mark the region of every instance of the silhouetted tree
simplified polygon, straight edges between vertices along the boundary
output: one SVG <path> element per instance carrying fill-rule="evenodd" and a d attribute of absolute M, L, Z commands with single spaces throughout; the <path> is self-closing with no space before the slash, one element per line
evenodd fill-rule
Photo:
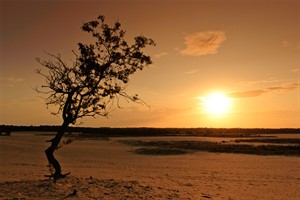
<path fill-rule="evenodd" d="M 45 151 L 49 163 L 56 171 L 49 176 L 55 179 L 64 177 L 67 174 L 62 174 L 60 165 L 53 155 L 61 140 L 67 127 L 71 124 L 75 124 L 77 120 L 84 117 L 107 116 L 114 102 L 119 106 L 119 101 L 120 97 L 130 101 L 143 103 L 137 94 L 132 96 L 126 93 L 125 86 L 128 83 L 130 75 L 152 63 L 151 58 L 143 53 L 142 49 L 149 45 L 156 45 L 152 39 L 141 36 L 135 37 L 132 45 L 129 45 L 125 39 L 125 31 L 121 29 L 121 25 L 118 21 L 110 25 L 105 22 L 105 17 L 101 15 L 96 20 L 86 23 L 81 27 L 82 31 L 89 33 L 95 39 L 93 43 L 88 44 L 78 43 L 78 52 L 73 51 L 75 59 L 71 64 L 66 63 L 58 53 L 58 55 L 48 54 L 51 59 L 47 61 L 39 59 L 36 60 L 46 69 L 46 73 L 39 69 L 36 72 L 45 78 L 46 84 L 35 90 L 46 95 L 45 101 L 47 106 L 54 105 L 58 108 L 57 112 L 51 113 L 56 115 L 61 114 L 63 122 L 59 130 L 54 138 L 48 141 L 52 143 Z"/>

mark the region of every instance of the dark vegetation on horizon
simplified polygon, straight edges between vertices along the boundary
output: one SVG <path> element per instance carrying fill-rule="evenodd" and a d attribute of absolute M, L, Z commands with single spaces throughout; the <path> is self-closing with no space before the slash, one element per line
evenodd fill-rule
<path fill-rule="evenodd" d="M 300 148 L 299 141 L 295 141 L 299 144 L 287 145 L 259 145 L 237 144 L 224 143 L 205 141 L 154 141 L 132 140 L 123 140 L 119 142 L 132 146 L 139 147 L 133 151 L 138 154 L 149 155 L 175 155 L 182 154 L 191 153 L 199 151 L 207 152 L 220 153 L 234 153 L 243 154 L 266 155 L 294 156 L 300 156 Z"/>
<path fill-rule="evenodd" d="M 76 139 L 94 139 L 116 137 L 128 137 L 132 136 L 137 137 L 141 137 L 141 140 L 120 140 L 121 143 L 136 147 L 133 151 L 138 154 L 149 155 L 174 155 L 187 154 L 201 151 L 219 153 L 236 153 L 243 154 L 266 155 L 295 156 L 300 156 L 300 139 L 292 138 L 262 137 L 265 134 L 300 134 L 300 128 L 281 128 L 277 129 L 261 128 L 246 129 L 240 128 L 111 128 L 107 127 L 101 128 L 72 127 L 68 127 L 67 132 L 70 141 Z M 142 139 L 146 136 L 194 136 L 217 137 L 230 137 L 234 138 L 233 143 L 204 141 L 153 141 L 146 139 Z M 28 131 L 37 132 L 37 135 L 44 135 L 54 134 L 61 127 L 57 126 L 8 126 L 2 125 L 0 128 L 1 132 L 4 130 L 10 130 L 12 133 L 20 131 Z M 256 143 L 256 145 L 251 145 L 251 143 Z M 250 137 L 254 139 L 246 138 Z"/>
<path fill-rule="evenodd" d="M 111 137 L 116 136 L 218 136 L 222 137 L 239 136 L 257 136 L 263 134 L 300 134 L 300 128 L 279 128 L 275 129 L 265 128 L 142 128 L 144 127 L 136 128 L 113 128 L 105 127 L 101 128 L 81 127 L 68 127 L 66 132 L 73 133 L 80 133 L 84 135 L 93 136 L 107 136 Z M 21 131 L 26 131 L 49 132 L 57 132 L 61 126 L 50 126 L 46 125 L 42 126 L 21 126 L 5 125 L 1 125 L 0 130 L 1 132 L 9 130 L 12 132 Z"/>

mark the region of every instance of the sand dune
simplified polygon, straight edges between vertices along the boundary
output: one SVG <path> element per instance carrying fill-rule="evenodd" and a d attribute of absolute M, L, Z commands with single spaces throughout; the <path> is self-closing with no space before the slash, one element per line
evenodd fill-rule
<path fill-rule="evenodd" d="M 48 144 L 44 142 L 50 136 L 38 136 L 32 133 L 15 133 L 8 137 L 0 137 L 0 199 L 122 199 L 223 199 L 298 199 L 300 195 L 300 158 L 283 156 L 262 156 L 238 154 L 223 154 L 200 152 L 178 155 L 144 155 L 136 154 L 133 147 L 117 142 L 121 138 L 109 140 L 76 140 L 60 149 L 56 153 L 57 157 L 61 163 L 65 173 L 71 171 L 71 175 L 64 179 L 59 180 L 55 183 L 43 176 L 48 173 L 47 162 L 43 152 Z"/>

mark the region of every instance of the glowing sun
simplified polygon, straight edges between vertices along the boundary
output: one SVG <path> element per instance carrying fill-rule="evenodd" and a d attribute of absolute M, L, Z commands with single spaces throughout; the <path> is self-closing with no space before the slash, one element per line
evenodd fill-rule
<path fill-rule="evenodd" d="M 207 114 L 218 115 L 220 115 L 228 113 L 230 106 L 230 99 L 223 94 L 221 93 L 214 93 L 210 95 L 202 98 L 202 102 L 204 110 Z"/>

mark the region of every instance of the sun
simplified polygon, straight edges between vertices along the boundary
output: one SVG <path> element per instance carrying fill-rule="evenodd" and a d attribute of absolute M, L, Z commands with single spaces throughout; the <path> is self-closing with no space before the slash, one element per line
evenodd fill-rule
<path fill-rule="evenodd" d="M 204 111 L 205 111 L 205 113 L 213 115 L 220 115 L 227 114 L 231 105 L 230 104 L 230 98 L 226 97 L 223 93 L 217 92 L 205 97 L 203 97 L 201 98 Z"/>

